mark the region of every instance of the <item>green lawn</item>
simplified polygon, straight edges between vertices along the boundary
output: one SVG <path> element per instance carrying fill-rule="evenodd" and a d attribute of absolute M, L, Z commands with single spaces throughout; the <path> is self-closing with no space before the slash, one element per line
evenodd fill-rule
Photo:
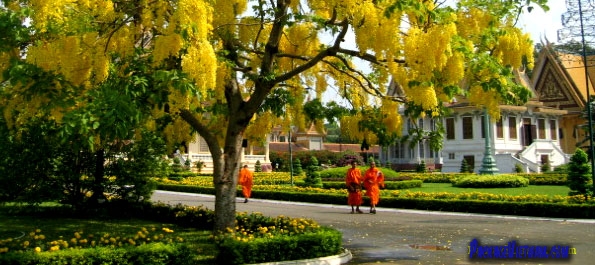
<path fill-rule="evenodd" d="M 527 187 L 511 188 L 462 188 L 454 187 L 449 183 L 423 183 L 422 188 L 412 188 L 407 190 L 415 192 L 445 192 L 454 193 L 475 192 L 479 192 L 495 194 L 502 194 L 514 196 L 521 195 L 529 195 L 533 194 L 554 196 L 557 195 L 566 196 L 569 191 L 569 187 L 563 186 L 531 185 Z"/>
<path fill-rule="evenodd" d="M 62 241 L 68 243 L 68 247 L 91 247 L 91 241 L 97 242 L 110 239 L 109 245 L 127 244 L 130 240 L 134 240 L 137 245 L 152 242 L 162 242 L 167 243 L 170 238 L 172 242 L 184 242 L 197 250 L 196 264 L 213 264 L 216 247 L 210 237 L 212 232 L 180 227 L 172 224 L 165 224 L 137 219 L 100 219 L 66 218 L 51 216 L 16 215 L 8 213 L 5 209 L 0 209 L 0 248 L 4 247 L 15 248 L 15 242 L 19 242 L 19 246 L 23 246 L 23 242 L 28 241 L 28 247 L 23 249 L 32 251 L 36 246 L 40 246 L 46 252 L 53 241 Z M 14 239 L 10 242 L 2 241 L 10 238 Z M 137 236 L 143 231 L 144 237 Z M 66 248 L 61 244 L 61 249 Z"/>

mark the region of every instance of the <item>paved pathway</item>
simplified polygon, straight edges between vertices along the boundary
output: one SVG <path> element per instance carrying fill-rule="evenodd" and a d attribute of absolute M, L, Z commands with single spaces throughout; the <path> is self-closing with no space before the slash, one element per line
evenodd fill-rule
<path fill-rule="evenodd" d="M 346 205 L 332 205 L 288 202 L 253 199 L 248 203 L 242 203 L 243 199 L 239 198 L 236 208 L 237 212 L 259 212 L 271 216 L 282 215 L 315 219 L 319 224 L 333 227 L 343 232 L 344 247 L 350 250 L 354 257 L 348 264 L 537 264 L 595 264 L 595 220 L 541 218 L 437 212 L 378 208 L 378 214 L 352 214 Z M 576 254 L 567 259 L 469 259 L 467 254 L 469 243 L 474 239 L 478 239 L 481 245 L 492 245 L 503 246 L 512 240 L 522 245 L 537 245 L 542 246 L 569 245 L 576 249 Z M 173 204 L 202 205 L 212 209 L 214 205 L 214 196 L 163 191 L 158 191 L 153 195 L 152 200 Z"/>

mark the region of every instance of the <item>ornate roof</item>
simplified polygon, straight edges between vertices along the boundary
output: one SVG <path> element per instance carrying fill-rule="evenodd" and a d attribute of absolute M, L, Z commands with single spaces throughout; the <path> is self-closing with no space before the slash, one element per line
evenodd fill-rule
<path fill-rule="evenodd" d="M 539 99 L 545 106 L 557 108 L 574 112 L 580 112 L 585 107 L 587 96 L 587 84 L 588 86 L 590 95 L 595 96 L 593 85 L 595 74 L 595 56 L 591 56 L 587 57 L 588 75 L 588 84 L 585 75 L 585 70 L 582 56 L 564 53 L 555 51 L 553 44 L 547 44 L 540 52 L 538 64 L 535 68 L 532 80 Z"/>

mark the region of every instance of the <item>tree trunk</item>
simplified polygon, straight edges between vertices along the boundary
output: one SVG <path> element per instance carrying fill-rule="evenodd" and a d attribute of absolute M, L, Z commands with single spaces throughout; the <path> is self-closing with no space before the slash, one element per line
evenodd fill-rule
<path fill-rule="evenodd" d="M 215 231 L 226 231 L 228 227 L 233 229 L 235 226 L 236 210 L 235 200 L 236 201 L 238 177 L 240 158 L 242 135 L 237 133 L 231 137 L 229 133 L 226 140 L 223 154 L 216 159 L 214 159 L 214 164 L 218 164 L 223 165 L 215 168 L 213 179 L 216 193 L 215 204 Z"/>
<path fill-rule="evenodd" d="M 204 138 L 209 148 L 213 161 L 213 181 L 215 189 L 215 220 L 214 231 L 226 232 L 228 228 L 235 228 L 236 208 L 235 202 L 237 193 L 237 177 L 239 172 L 241 152 L 241 145 L 244 131 L 249 121 L 252 116 L 246 117 L 246 112 L 237 107 L 236 111 L 229 115 L 228 126 L 223 149 L 219 145 L 216 138 L 209 129 L 199 122 L 190 110 L 181 110 L 180 115 L 187 122 Z"/>

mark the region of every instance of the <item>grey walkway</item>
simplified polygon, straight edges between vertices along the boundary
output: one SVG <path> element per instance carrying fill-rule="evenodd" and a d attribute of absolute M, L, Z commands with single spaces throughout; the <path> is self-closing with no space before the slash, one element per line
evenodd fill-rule
<path fill-rule="evenodd" d="M 378 214 L 352 214 L 346 205 L 334 205 L 298 203 L 253 199 L 248 203 L 242 203 L 243 199 L 238 198 L 237 212 L 258 212 L 271 216 L 282 215 L 315 219 L 319 224 L 333 227 L 343 232 L 344 247 L 352 252 L 353 258 L 348 264 L 527 264 L 595 264 L 595 220 L 541 218 L 453 213 L 378 208 Z M 569 245 L 576 249 L 576 254 L 567 259 L 469 259 L 467 254 L 469 243 L 475 238 L 483 245 L 492 245 L 503 246 L 512 240 L 521 245 L 537 245 L 542 246 Z M 212 209 L 214 205 L 214 197 L 210 195 L 191 194 L 163 191 L 158 191 L 152 197 L 153 201 L 159 201 L 172 204 L 201 205 Z"/>

